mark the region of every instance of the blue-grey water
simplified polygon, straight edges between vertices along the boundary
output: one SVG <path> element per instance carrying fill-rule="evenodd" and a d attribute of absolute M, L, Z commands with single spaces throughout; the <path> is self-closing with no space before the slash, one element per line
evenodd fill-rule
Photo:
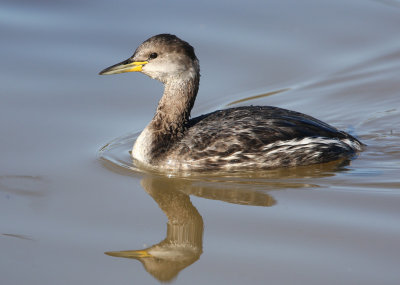
<path fill-rule="evenodd" d="M 400 284 L 400 0 L 280 1 L 63 1 L 4 1 L 0 3 L 0 283 L 5 285 L 40 284 L 156 284 L 163 282 L 182 284 Z M 165 32 L 176 34 L 193 45 L 201 64 L 201 87 L 193 112 L 193 116 L 229 106 L 250 105 L 273 105 L 306 113 L 354 134 L 367 145 L 367 149 L 347 165 L 332 164 L 241 175 L 206 175 L 195 177 L 165 177 L 132 169 L 128 151 L 135 137 L 152 117 L 162 91 L 162 84 L 139 74 L 123 74 L 116 76 L 98 76 L 99 71 L 130 56 L 141 42 L 153 35 Z M 143 254 L 150 248 L 162 250 L 163 256 L 151 257 Z"/>

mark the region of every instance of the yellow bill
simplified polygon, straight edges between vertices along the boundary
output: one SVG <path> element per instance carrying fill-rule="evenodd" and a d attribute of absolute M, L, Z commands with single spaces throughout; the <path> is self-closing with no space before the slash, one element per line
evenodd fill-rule
<path fill-rule="evenodd" d="M 116 257 L 133 258 L 143 258 L 152 257 L 151 253 L 150 255 L 146 250 L 131 250 L 129 251 L 108 252 L 105 252 L 107 255 Z"/>
<path fill-rule="evenodd" d="M 129 59 L 109 67 L 103 70 L 98 74 L 102 75 L 106 75 L 123 73 L 130 72 L 138 72 L 142 71 L 142 67 L 149 62 L 147 61 L 133 62 Z"/>

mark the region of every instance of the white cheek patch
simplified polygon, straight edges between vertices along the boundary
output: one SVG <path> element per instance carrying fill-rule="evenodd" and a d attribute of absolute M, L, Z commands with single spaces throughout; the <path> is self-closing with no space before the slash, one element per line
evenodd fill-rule
<path fill-rule="evenodd" d="M 188 68 L 184 65 L 180 64 L 178 60 L 177 62 L 158 62 L 157 65 L 149 63 L 142 67 L 142 73 L 147 75 L 154 79 L 164 82 L 171 78 L 175 78 L 174 81 L 184 81 L 188 79 L 193 78 L 197 75 L 198 71 L 193 67 Z"/>
<path fill-rule="evenodd" d="M 168 73 L 174 73 L 178 67 L 174 64 L 169 62 L 157 62 L 157 64 L 154 64 L 151 62 L 147 64 L 143 67 L 144 72 L 145 71 L 151 72 Z"/>
<path fill-rule="evenodd" d="M 182 68 L 173 63 L 161 62 L 157 62 L 157 64 L 153 63 L 149 63 L 142 67 L 142 73 L 143 73 L 149 76 L 154 79 L 162 81 L 166 81 L 164 80 L 177 72 Z"/>

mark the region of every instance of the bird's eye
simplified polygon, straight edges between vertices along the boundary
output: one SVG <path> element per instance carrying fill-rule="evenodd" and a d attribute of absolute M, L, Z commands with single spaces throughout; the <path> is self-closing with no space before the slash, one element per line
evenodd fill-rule
<path fill-rule="evenodd" d="M 157 57 L 159 55 L 156 53 L 152 53 L 149 55 L 149 59 L 153 59 Z"/>

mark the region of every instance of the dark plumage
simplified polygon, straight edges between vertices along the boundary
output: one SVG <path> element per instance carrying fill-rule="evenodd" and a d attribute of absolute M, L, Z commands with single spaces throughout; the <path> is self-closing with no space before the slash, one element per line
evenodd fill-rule
<path fill-rule="evenodd" d="M 100 74 L 109 74 L 133 71 L 139 71 L 164 83 L 165 87 L 164 94 L 159 103 L 155 116 L 136 141 L 132 151 L 132 157 L 148 166 L 162 170 L 220 170 L 243 169 L 265 169 L 303 165 L 326 162 L 344 158 L 350 158 L 362 149 L 362 143 L 352 136 L 310 116 L 276 107 L 261 106 L 241 107 L 217 111 L 188 120 L 198 91 L 200 73 L 199 63 L 192 46 L 173 35 L 161 34 L 147 40 L 139 46 L 131 58 L 104 70 Z"/>

